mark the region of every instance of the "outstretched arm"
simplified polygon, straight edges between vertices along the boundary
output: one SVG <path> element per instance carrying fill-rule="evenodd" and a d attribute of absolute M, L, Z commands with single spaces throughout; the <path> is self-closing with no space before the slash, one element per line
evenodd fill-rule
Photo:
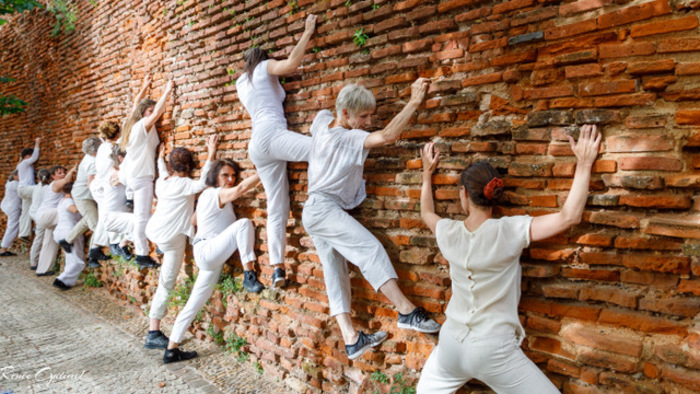
<path fill-rule="evenodd" d="M 390 144 L 398 140 L 413 115 L 422 102 L 429 87 L 431 81 L 427 78 L 418 78 L 411 86 L 411 97 L 409 101 L 399 114 L 393 118 L 387 126 L 382 130 L 376 131 L 370 134 L 366 139 L 363 147 L 369 149 Z"/>
<path fill-rule="evenodd" d="M 569 136 L 570 143 L 577 160 L 577 164 L 571 190 L 560 212 L 536 217 L 531 222 L 531 241 L 539 241 L 553 236 L 580 222 L 588 194 L 592 166 L 598 154 L 598 149 L 603 135 L 598 133 L 595 125 L 583 125 L 578 142 L 574 142 L 573 138 Z"/>
<path fill-rule="evenodd" d="M 131 113 L 135 112 L 137 106 L 140 101 L 142 100 L 146 93 L 151 82 L 151 78 L 150 74 L 146 74 L 140 90 L 136 96 L 134 98 L 132 109 Z"/>
<path fill-rule="evenodd" d="M 73 176 L 77 170 L 77 164 L 76 164 L 66 173 L 63 179 L 54 181 L 53 183 L 52 190 L 55 193 L 59 193 L 66 184 L 72 181 Z"/>
<path fill-rule="evenodd" d="M 255 187 L 260 183 L 260 179 L 257 174 L 247 178 L 234 187 L 228 188 L 221 188 L 219 195 L 219 201 L 220 207 L 222 207 L 229 202 L 234 201 Z"/>
<path fill-rule="evenodd" d="M 39 158 L 40 150 L 39 150 L 42 139 L 40 138 L 36 138 L 34 147 L 33 152 L 31 157 L 27 159 L 26 160 L 28 164 L 32 164 L 36 162 Z"/>
<path fill-rule="evenodd" d="M 216 157 L 218 139 L 218 135 L 211 135 L 207 140 L 207 145 L 208 155 L 207 160 L 202 168 L 199 179 L 193 182 L 192 185 L 191 193 L 195 194 L 200 192 L 206 188 L 206 180 L 209 172 L 212 166 L 213 159 L 214 161 Z"/>
<path fill-rule="evenodd" d="M 435 213 L 433 196 L 432 193 L 432 175 L 439 161 L 440 151 L 434 148 L 434 143 L 430 142 L 424 146 L 421 152 L 421 156 L 423 164 L 421 198 L 420 202 L 421 212 L 421 216 L 423 220 L 434 234 L 435 234 L 437 224 L 442 218 Z"/>
<path fill-rule="evenodd" d="M 161 117 L 165 110 L 167 101 L 169 97 L 174 85 L 172 81 L 169 81 L 167 85 L 163 94 L 155 106 L 151 115 L 146 118 L 144 122 L 144 126 L 147 131 L 157 122 L 157 120 Z"/>
<path fill-rule="evenodd" d="M 305 30 L 300 40 L 294 48 L 287 59 L 283 60 L 277 60 L 271 59 L 267 64 L 267 70 L 269 74 L 281 76 L 289 74 L 295 71 L 300 66 L 309 41 L 315 29 L 317 16 L 312 14 L 307 17 L 305 25 Z"/>

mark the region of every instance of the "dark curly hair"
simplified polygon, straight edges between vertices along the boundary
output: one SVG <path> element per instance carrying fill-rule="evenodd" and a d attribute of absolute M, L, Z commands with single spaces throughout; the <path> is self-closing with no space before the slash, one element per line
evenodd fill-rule
<path fill-rule="evenodd" d="M 227 166 L 232 167 L 237 178 L 238 177 L 239 171 L 238 165 L 233 161 L 229 159 L 220 159 L 212 162 L 212 167 L 207 176 L 206 181 L 206 186 L 217 187 L 217 182 L 219 174 L 223 167 Z"/>
<path fill-rule="evenodd" d="M 99 125 L 98 130 L 99 135 L 103 138 L 110 141 L 114 140 L 120 133 L 120 127 L 118 123 L 113 121 L 106 121 Z"/>
<path fill-rule="evenodd" d="M 176 172 L 184 172 L 188 174 L 193 170 L 195 164 L 193 157 L 192 152 L 186 148 L 180 147 L 173 149 L 169 156 L 169 160 L 170 164 L 172 170 Z"/>
<path fill-rule="evenodd" d="M 73 182 L 69 182 L 65 184 L 62 189 L 63 193 L 68 194 L 69 194 L 73 191 L 72 190 L 74 184 Z"/>
<path fill-rule="evenodd" d="M 49 171 L 51 175 L 55 175 L 55 174 L 59 169 L 63 169 L 65 173 L 65 171 L 67 171 L 65 167 L 60 165 L 56 165 L 56 166 L 51 167 Z"/>
<path fill-rule="evenodd" d="M 27 156 L 32 156 L 33 154 L 33 149 L 31 148 L 23 148 L 21 152 L 21 158 L 23 159 Z"/>
<path fill-rule="evenodd" d="M 497 204 L 503 193 L 503 184 L 499 172 L 495 169 L 486 161 L 479 161 L 470 165 L 461 173 L 460 180 L 460 185 L 465 187 L 469 198 L 477 205 L 483 207 L 491 207 Z"/>

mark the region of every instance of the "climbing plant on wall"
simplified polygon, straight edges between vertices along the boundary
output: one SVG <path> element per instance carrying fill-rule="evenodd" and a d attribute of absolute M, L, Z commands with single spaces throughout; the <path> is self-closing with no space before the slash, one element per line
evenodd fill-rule
<path fill-rule="evenodd" d="M 69 0 L 52 0 L 46 9 L 55 16 L 56 20 L 54 27 L 51 33 L 52 36 L 57 36 L 62 31 L 65 33 L 69 33 L 75 30 L 75 23 L 77 20 L 77 13 L 75 4 Z"/>

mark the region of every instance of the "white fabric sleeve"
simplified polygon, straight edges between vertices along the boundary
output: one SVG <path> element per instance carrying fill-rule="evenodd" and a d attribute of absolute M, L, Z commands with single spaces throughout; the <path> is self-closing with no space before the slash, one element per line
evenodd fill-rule
<path fill-rule="evenodd" d="M 187 194 L 196 194 L 202 191 L 207 187 L 206 183 L 206 179 L 210 171 L 212 166 L 212 160 L 207 160 L 204 165 L 201 171 L 200 177 L 195 181 L 191 182 L 188 189 Z"/>

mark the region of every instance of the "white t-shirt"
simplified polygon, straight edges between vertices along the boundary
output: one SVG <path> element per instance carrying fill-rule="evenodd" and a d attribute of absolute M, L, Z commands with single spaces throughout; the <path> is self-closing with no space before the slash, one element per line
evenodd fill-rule
<path fill-rule="evenodd" d="M 141 119 L 137 123 L 133 125 L 126 150 L 126 155 L 120 167 L 121 176 L 127 179 L 142 177 L 146 177 L 155 178 L 155 163 L 156 149 L 160 142 L 155 126 L 154 126 L 147 132 L 144 125 L 145 119 Z"/>
<path fill-rule="evenodd" d="M 18 164 L 16 168 L 18 171 L 19 182 L 19 186 L 27 186 L 35 184 L 35 177 L 33 164 L 38 160 L 39 156 L 39 148 L 35 146 L 31 157 L 23 160 Z"/>
<path fill-rule="evenodd" d="M 30 217 L 36 222 L 37 218 L 36 213 L 43 200 L 44 195 L 48 186 L 49 185 L 45 185 L 37 184 L 34 188 L 32 192 L 32 202 L 30 206 L 29 213 Z"/>
<path fill-rule="evenodd" d="M 453 294 L 445 312 L 447 319 L 444 325 L 449 325 L 449 332 L 455 332 L 457 340 L 462 341 L 471 330 L 473 338 L 515 334 L 521 341 L 525 334 L 519 319 L 517 310 L 521 293 L 521 267 L 519 261 L 522 250 L 530 244 L 530 225 L 532 220 L 531 216 L 513 216 L 496 219 L 487 219 L 475 232 L 470 232 L 462 221 L 443 219 L 438 222 L 436 228 L 436 238 L 440 251 L 449 262 Z"/>
<path fill-rule="evenodd" d="M 68 206 L 75 205 L 73 198 L 64 198 L 59 203 L 57 207 L 57 224 L 55 230 L 54 229 L 55 238 L 61 239 L 65 238 L 65 235 L 71 232 L 72 228 L 79 222 L 82 216 L 78 213 L 73 213 L 68 210 Z"/>
<path fill-rule="evenodd" d="M 126 204 L 126 192 L 125 194 L 126 187 L 119 182 L 118 175 L 118 170 L 112 167 L 108 175 L 108 179 L 102 190 L 103 201 L 103 205 L 106 212 L 128 212 L 129 210 Z"/>
<path fill-rule="evenodd" d="M 74 200 L 93 200 L 90 190 L 88 188 L 88 176 L 96 174 L 95 157 L 86 154 L 79 165 L 76 177 L 71 194 Z"/>
<path fill-rule="evenodd" d="M 4 213 L 9 213 L 16 211 L 14 210 L 21 209 L 22 202 L 18 194 L 19 181 L 9 180 L 5 185 L 5 191 L 4 196 L 0 204 L 0 208 Z"/>
<path fill-rule="evenodd" d="M 52 181 L 45 190 L 41 204 L 37 210 L 37 218 L 39 218 L 45 210 L 50 209 L 56 208 L 65 195 L 64 191 L 54 192 L 52 189 L 54 182 Z"/>
<path fill-rule="evenodd" d="M 93 194 L 100 194 L 102 188 L 108 181 L 108 174 L 113 165 L 113 162 L 111 158 L 111 154 L 114 143 L 107 141 L 103 141 L 98 148 L 95 158 L 95 177 L 89 188 Z"/>
<path fill-rule="evenodd" d="M 364 163 L 370 150 L 363 147 L 369 133 L 359 129 L 348 130 L 341 127 L 328 128 L 329 124 L 335 119 L 329 110 L 322 110 L 316 117 L 311 127 L 312 145 L 308 164 L 308 194 L 321 194 L 333 199 L 344 209 L 352 209 L 359 205 L 366 197 L 365 182 L 363 176 Z"/>
<path fill-rule="evenodd" d="M 252 84 L 248 77 L 247 73 L 242 74 L 236 81 L 236 86 L 239 98 L 248 112 L 251 118 L 252 127 L 255 131 L 259 125 L 272 123 L 280 126 L 286 129 L 287 123 L 282 104 L 286 95 L 279 81 L 277 76 L 269 74 L 267 68 L 269 60 L 266 60 L 259 63 L 253 73 L 253 79 Z"/>
<path fill-rule="evenodd" d="M 195 237 L 195 241 L 214 238 L 229 226 L 236 221 L 236 217 L 231 202 L 225 204 L 223 208 L 219 208 L 219 193 L 221 188 L 214 188 L 210 187 L 202 192 L 198 200 L 196 215 L 197 223 L 197 232 Z"/>

